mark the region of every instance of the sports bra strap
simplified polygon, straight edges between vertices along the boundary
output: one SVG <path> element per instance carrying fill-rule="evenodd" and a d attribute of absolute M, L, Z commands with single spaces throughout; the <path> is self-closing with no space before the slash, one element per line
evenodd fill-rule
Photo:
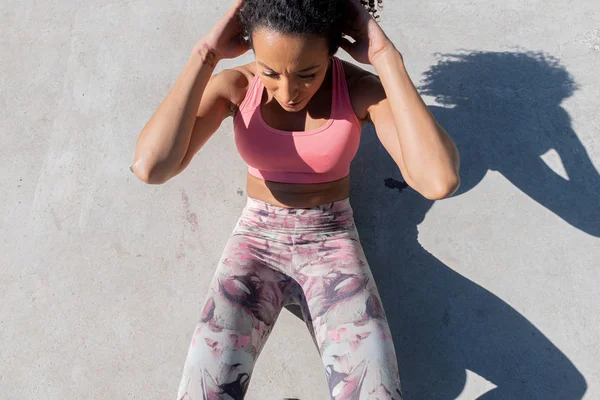
<path fill-rule="evenodd" d="M 262 91 L 263 86 L 257 73 L 254 77 L 249 85 L 246 96 L 242 102 L 239 107 L 239 111 L 242 112 L 246 110 L 252 110 L 259 106 L 262 99 L 263 89 Z M 257 90 L 260 88 L 262 90 Z"/>

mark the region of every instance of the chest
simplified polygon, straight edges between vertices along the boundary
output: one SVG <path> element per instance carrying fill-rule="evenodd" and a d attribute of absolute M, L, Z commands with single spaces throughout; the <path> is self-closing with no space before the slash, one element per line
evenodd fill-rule
<path fill-rule="evenodd" d="M 252 167 L 260 170 L 279 171 L 291 171 L 309 173 L 324 173 L 332 171 L 341 166 L 347 167 L 358 149 L 360 137 L 360 130 L 355 123 L 344 119 L 334 119 L 322 120 L 316 124 L 314 129 L 296 130 L 291 125 L 285 125 L 290 131 L 276 129 L 268 124 L 260 117 L 258 112 L 248 112 L 238 116 L 234 121 L 235 140 L 238 150 L 243 159 Z M 308 123 L 314 124 L 316 120 L 311 118 Z"/>
<path fill-rule="evenodd" d="M 280 107 L 275 100 L 259 106 L 258 111 L 266 124 L 276 130 L 291 132 L 301 132 L 312 131 L 320 128 L 328 122 L 331 117 L 332 106 L 331 99 L 331 91 L 325 91 L 315 96 L 304 109 L 297 112 L 287 112 Z"/>

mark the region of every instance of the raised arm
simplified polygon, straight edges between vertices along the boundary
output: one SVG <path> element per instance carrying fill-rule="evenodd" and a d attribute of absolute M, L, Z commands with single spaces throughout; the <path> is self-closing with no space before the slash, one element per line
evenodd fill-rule
<path fill-rule="evenodd" d="M 222 121 L 231 111 L 232 88 L 240 88 L 239 80 L 244 78 L 240 72 L 228 70 L 212 76 L 214 69 L 219 59 L 236 57 L 248 50 L 248 44 L 243 41 L 235 12 L 242 2 L 239 0 L 219 21 L 211 31 L 194 46 L 188 61 L 181 74 L 157 110 L 142 130 L 138 138 L 132 170 L 139 179 L 150 184 L 159 184 L 165 182 L 182 171 L 189 163 L 194 155 L 218 128 Z"/>
<path fill-rule="evenodd" d="M 401 55 L 371 15 L 355 0 L 347 0 L 352 12 L 352 17 L 345 32 L 354 42 L 343 38 L 342 47 L 354 58 L 360 62 L 373 65 L 379 76 L 365 75 L 359 84 L 361 92 L 373 100 L 368 106 L 368 117 L 374 124 L 381 141 L 398 165 L 407 183 L 426 198 L 435 200 L 447 197 L 454 193 L 459 185 L 459 154 L 456 146 L 451 138 L 435 119 L 419 95 L 408 74 Z"/>

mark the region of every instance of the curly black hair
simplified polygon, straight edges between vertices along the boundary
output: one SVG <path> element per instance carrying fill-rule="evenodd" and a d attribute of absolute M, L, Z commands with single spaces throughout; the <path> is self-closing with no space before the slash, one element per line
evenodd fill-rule
<path fill-rule="evenodd" d="M 252 32 L 259 28 L 270 28 L 282 33 L 294 35 L 307 35 L 311 34 L 326 37 L 328 41 L 330 55 L 335 54 L 339 47 L 342 36 L 342 31 L 348 18 L 348 0 L 245 0 L 238 13 L 243 29 L 244 36 L 251 42 L 252 38 Z M 358 0 L 374 18 L 378 20 L 377 9 L 381 8 L 383 0 Z"/>

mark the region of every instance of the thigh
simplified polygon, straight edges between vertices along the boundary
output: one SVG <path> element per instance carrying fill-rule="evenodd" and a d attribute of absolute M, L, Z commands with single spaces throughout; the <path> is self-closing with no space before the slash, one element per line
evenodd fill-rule
<path fill-rule="evenodd" d="M 357 235 L 341 237 L 332 237 L 306 244 L 306 248 L 302 251 L 304 259 L 299 261 L 297 273 L 306 297 L 315 336 L 326 372 L 332 400 L 379 399 L 401 399 L 401 394 L 397 363 L 393 342 L 377 288 Z"/>
<path fill-rule="evenodd" d="M 209 288 L 205 303 L 190 344 L 178 393 L 178 399 L 192 400 L 199 399 L 242 399 L 247 389 L 254 365 L 270 333 L 284 303 L 285 294 L 290 278 L 270 268 L 266 260 L 256 250 L 264 247 L 264 243 L 259 239 L 243 235 L 234 235 L 229 239 Z"/>

